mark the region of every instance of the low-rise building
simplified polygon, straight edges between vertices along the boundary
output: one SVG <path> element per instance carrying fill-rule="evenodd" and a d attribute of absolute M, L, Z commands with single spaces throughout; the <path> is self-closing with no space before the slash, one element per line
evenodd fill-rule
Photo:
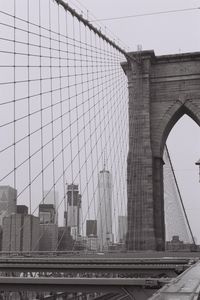
<path fill-rule="evenodd" d="M 86 239 L 87 243 L 87 250 L 96 252 L 97 250 L 98 252 L 99 245 L 99 241 L 97 237 L 97 236 L 90 234 L 92 235 L 87 236 L 87 241 Z"/>
<path fill-rule="evenodd" d="M 181 251 L 192 251 L 194 249 L 194 245 L 189 243 L 184 243 L 184 242 L 180 240 L 180 239 L 178 235 L 177 236 L 173 236 L 171 241 L 167 241 L 166 244 L 166 251 L 172 251 L 176 252 Z"/>

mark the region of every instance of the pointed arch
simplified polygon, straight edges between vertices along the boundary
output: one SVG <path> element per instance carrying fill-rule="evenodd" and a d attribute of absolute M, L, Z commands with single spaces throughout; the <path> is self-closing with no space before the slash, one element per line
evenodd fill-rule
<path fill-rule="evenodd" d="M 163 157 L 163 153 L 165 144 L 168 137 L 171 131 L 175 125 L 185 114 L 189 116 L 199 127 L 200 125 L 200 114 L 198 110 L 196 109 L 195 111 L 195 107 L 190 100 L 188 100 L 183 104 L 175 105 L 168 111 L 167 116 L 167 117 L 162 120 L 162 124 L 161 125 L 158 129 L 160 132 L 160 138 L 158 147 L 160 148 L 155 152 L 160 153 L 156 156 Z"/>

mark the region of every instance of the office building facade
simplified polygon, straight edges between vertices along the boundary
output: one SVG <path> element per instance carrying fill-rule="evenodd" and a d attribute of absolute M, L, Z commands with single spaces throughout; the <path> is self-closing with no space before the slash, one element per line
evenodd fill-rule
<path fill-rule="evenodd" d="M 86 235 L 87 237 L 91 235 L 93 236 L 97 236 L 97 220 L 86 220 Z"/>
<path fill-rule="evenodd" d="M 17 194 L 17 190 L 9 186 L 0 186 L 0 226 L 4 225 L 3 224 L 3 218 L 13 213 L 16 213 L 16 208 Z"/>
<path fill-rule="evenodd" d="M 81 232 L 81 195 L 79 194 L 78 185 L 70 184 L 72 185 L 68 185 L 67 190 L 67 214 L 66 218 L 67 222 L 67 227 L 70 227 L 70 231 L 73 238 L 74 239 L 76 240 L 78 236 Z"/>
<path fill-rule="evenodd" d="M 17 213 L 15 213 L 3 218 L 3 223 L 2 230 L 3 234 L 2 241 L 2 251 L 39 251 L 39 218 L 32 215 Z"/>
<path fill-rule="evenodd" d="M 73 240 L 71 235 L 70 228 L 65 226 L 63 227 L 59 227 L 58 230 L 58 251 L 66 251 L 73 250 L 74 246 L 74 240 Z"/>
<path fill-rule="evenodd" d="M 39 250 L 42 251 L 55 251 L 57 250 L 58 242 L 58 227 L 56 217 L 56 212 L 54 204 L 40 204 L 39 207 L 40 230 L 39 246 Z"/>
<path fill-rule="evenodd" d="M 118 216 L 118 241 L 121 243 L 125 243 L 126 239 L 127 227 L 127 216 Z"/>
<path fill-rule="evenodd" d="M 56 251 L 58 247 L 58 228 L 57 224 L 51 223 L 47 223 L 45 224 L 40 224 L 40 231 L 39 246 L 39 250 L 42 251 Z"/>
<path fill-rule="evenodd" d="M 99 240 L 98 240 L 97 236 L 89 235 L 91 236 L 88 236 L 86 240 L 87 244 L 87 250 L 96 252 L 97 251 L 98 251 L 99 244 Z"/>
<path fill-rule="evenodd" d="M 40 224 L 53 224 L 51 223 L 55 224 L 56 222 L 56 213 L 55 208 L 53 204 L 40 204 L 39 207 L 39 214 Z"/>
<path fill-rule="evenodd" d="M 22 214 L 27 215 L 28 213 L 28 207 L 25 205 L 17 205 L 16 208 L 16 213 L 18 214 Z"/>
<path fill-rule="evenodd" d="M 55 212 L 55 223 L 58 223 L 58 213 L 59 199 L 59 195 L 58 191 L 50 190 L 52 191 L 44 191 L 44 203 L 42 204 L 50 204 L 54 206 Z"/>

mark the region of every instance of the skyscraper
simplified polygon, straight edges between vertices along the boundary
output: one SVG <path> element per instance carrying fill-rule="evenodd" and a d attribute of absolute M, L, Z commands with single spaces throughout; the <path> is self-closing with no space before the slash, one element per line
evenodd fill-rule
<path fill-rule="evenodd" d="M 54 251 L 57 249 L 58 239 L 58 228 L 56 220 L 56 213 L 54 204 L 40 204 L 39 207 L 40 230 L 40 238 L 39 247 L 40 251 Z"/>
<path fill-rule="evenodd" d="M 90 251 L 97 251 L 99 246 L 99 239 L 97 237 L 97 220 L 86 220 L 86 237 L 87 249 Z"/>
<path fill-rule="evenodd" d="M 70 228 L 65 226 L 63 227 L 59 227 L 58 230 L 58 246 L 57 250 L 60 251 L 73 250 L 75 241 L 73 239 L 71 235 Z"/>
<path fill-rule="evenodd" d="M 56 223 L 56 218 L 55 220 L 56 214 L 55 208 L 53 204 L 40 204 L 39 207 L 39 214 L 40 224 L 52 224 Z"/>
<path fill-rule="evenodd" d="M 127 216 L 118 216 L 118 241 L 120 242 L 124 242 L 125 244 L 127 229 Z"/>
<path fill-rule="evenodd" d="M 39 231 L 39 218 L 32 215 L 28 215 L 28 209 L 25 205 L 21 205 L 17 207 L 18 211 L 17 213 L 13 213 L 8 216 L 5 216 L 3 220 L 3 224 L 2 228 L 3 232 L 2 245 L 2 251 L 38 251 Z"/>
<path fill-rule="evenodd" d="M 58 215 L 59 195 L 58 191 L 50 190 L 52 191 L 44 191 L 44 203 L 42 204 L 50 204 L 54 206 L 55 212 L 55 223 L 58 223 Z"/>
<path fill-rule="evenodd" d="M 40 224 L 40 233 L 39 246 L 39 250 L 42 251 L 56 251 L 58 246 L 58 228 L 57 224 L 53 223 L 48 223 L 50 224 L 45 223 L 47 224 Z"/>
<path fill-rule="evenodd" d="M 99 239 L 99 246 L 100 250 L 106 249 L 110 243 L 111 242 L 113 241 L 112 226 L 112 180 L 110 172 L 104 168 L 98 175 L 98 205 L 97 226 L 97 235 Z"/>
<path fill-rule="evenodd" d="M 96 236 L 97 236 L 97 220 L 86 220 L 86 235 L 87 237 L 91 235 Z"/>
<path fill-rule="evenodd" d="M 0 226 L 4 225 L 3 224 L 3 218 L 10 215 L 11 214 L 16 212 L 16 204 L 17 194 L 17 190 L 9 186 L 0 186 Z"/>
<path fill-rule="evenodd" d="M 79 194 L 78 185 L 70 184 L 72 185 L 68 185 L 67 192 L 67 227 L 70 227 L 71 229 L 71 234 L 75 240 L 80 233 L 81 212 L 81 195 Z"/>

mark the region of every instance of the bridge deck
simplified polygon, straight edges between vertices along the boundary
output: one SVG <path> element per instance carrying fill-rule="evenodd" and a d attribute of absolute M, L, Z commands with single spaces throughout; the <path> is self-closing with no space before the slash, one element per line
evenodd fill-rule
<path fill-rule="evenodd" d="M 173 280 L 168 284 L 165 286 L 152 297 L 151 300 L 163 300 L 163 299 L 167 300 L 176 299 L 195 300 L 199 299 L 200 291 L 200 262 L 197 262 L 196 264 L 192 266 L 183 273 Z"/>
<path fill-rule="evenodd" d="M 93 272 L 98 273 L 107 272 L 115 274 L 127 273 L 140 274 L 146 274 L 146 276 L 160 277 L 160 274 L 165 274 L 169 277 L 173 277 L 188 268 L 192 262 L 194 261 L 188 258 L 172 258 L 168 257 L 164 258 L 122 258 L 95 257 L 91 258 L 77 257 L 72 258 L 60 257 L 0 257 L 0 271 L 3 272 L 15 271 L 22 272 L 35 272 L 40 271 L 53 272 L 57 271 L 62 273 L 63 272 L 69 272 L 75 274 L 82 272 Z"/>
<path fill-rule="evenodd" d="M 36 291 L 36 290 L 43 291 L 49 291 L 49 287 L 53 291 L 57 291 L 72 292 L 76 291 L 81 292 L 102 291 L 109 292 L 121 292 L 122 287 L 139 287 L 144 288 L 145 286 L 151 288 L 158 288 L 169 282 L 169 279 L 159 278 L 144 278 L 146 279 L 138 278 L 130 278 L 126 279 L 122 278 L 76 278 L 46 278 L 42 277 L 38 278 L 34 278 L 6 277 L 1 277 L 0 284 L 0 289 L 6 291 L 19 291 L 22 289 L 25 291 L 29 290 Z"/>

